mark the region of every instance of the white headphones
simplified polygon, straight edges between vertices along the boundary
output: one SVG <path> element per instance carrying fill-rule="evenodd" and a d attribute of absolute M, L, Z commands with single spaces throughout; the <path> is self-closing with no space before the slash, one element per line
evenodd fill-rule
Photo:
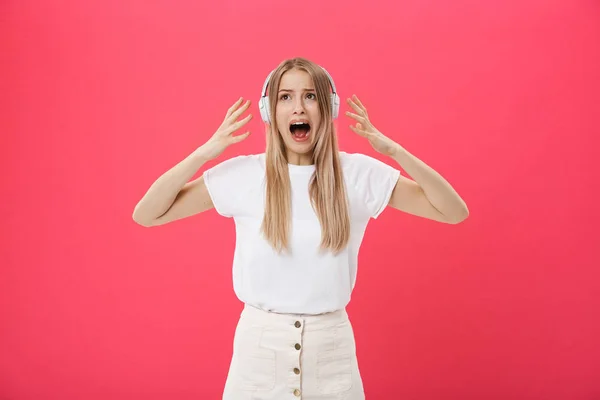
<path fill-rule="evenodd" d="M 261 97 L 259 101 L 259 108 L 262 120 L 269 124 L 271 123 L 269 103 L 269 98 L 266 91 L 269 82 L 275 70 L 273 70 L 268 76 L 264 83 L 261 94 Z M 340 100 L 334 83 L 332 78 L 328 72 L 322 67 L 321 67 L 327 76 L 329 80 L 332 90 L 331 96 L 332 116 L 333 120 L 337 118 L 339 113 Z"/>

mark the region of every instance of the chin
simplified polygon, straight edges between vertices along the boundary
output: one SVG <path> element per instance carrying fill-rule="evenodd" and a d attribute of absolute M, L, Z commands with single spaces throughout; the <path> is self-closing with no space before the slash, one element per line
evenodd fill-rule
<path fill-rule="evenodd" d="M 314 148 L 314 143 L 310 142 L 306 143 L 298 143 L 295 142 L 291 143 L 286 143 L 286 147 L 296 153 L 301 154 L 307 154 L 312 152 Z"/>

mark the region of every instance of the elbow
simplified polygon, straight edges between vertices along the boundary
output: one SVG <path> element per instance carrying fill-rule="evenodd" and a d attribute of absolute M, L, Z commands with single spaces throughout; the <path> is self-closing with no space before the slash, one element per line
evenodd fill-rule
<path fill-rule="evenodd" d="M 464 208 L 459 211 L 461 212 L 458 212 L 449 217 L 448 216 L 447 222 L 450 224 L 457 224 L 461 223 L 467 219 L 469 215 L 469 211 L 467 207 L 465 205 Z"/>
<path fill-rule="evenodd" d="M 151 227 L 155 225 L 152 220 L 145 218 L 144 218 L 137 213 L 137 209 L 133 214 L 132 217 L 133 221 L 139 225 L 145 227 Z"/>
<path fill-rule="evenodd" d="M 149 227 L 149 223 L 146 221 L 140 219 L 135 216 L 132 217 L 133 221 L 137 224 L 144 227 Z"/>
<path fill-rule="evenodd" d="M 149 228 L 155 225 L 149 222 L 143 221 L 134 220 L 137 224 L 143 227 Z"/>

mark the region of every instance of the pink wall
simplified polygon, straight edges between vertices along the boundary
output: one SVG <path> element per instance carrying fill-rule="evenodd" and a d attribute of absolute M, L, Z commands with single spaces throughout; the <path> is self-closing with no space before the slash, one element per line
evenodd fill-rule
<path fill-rule="evenodd" d="M 402 2 L 304 1 L 59 1 L 7 0 L 0 3 L 0 135 L 2 244 L 0 248 L 0 398 L 14 400 L 219 399 L 227 372 L 234 330 L 241 306 L 232 291 L 231 266 L 234 237 L 233 223 L 211 212 L 158 228 L 144 229 L 131 220 L 132 209 L 152 182 L 211 136 L 232 102 L 241 96 L 255 100 L 250 128 L 254 133 L 246 142 L 226 151 L 221 158 L 264 151 L 264 136 L 256 104 L 265 75 L 283 59 L 303 55 L 325 66 L 333 76 L 343 99 L 355 93 L 364 101 L 376 126 L 445 176 L 466 200 L 472 214 L 465 223 L 452 227 L 389 210 L 370 225 L 361 251 L 358 283 L 349 310 L 356 332 L 360 365 L 368 399 L 541 399 L 588 400 L 600 398 L 599 297 L 598 119 L 600 108 L 600 4 L 593 1 L 406 1 Z M 378 156 L 365 141 L 350 130 L 344 102 L 338 126 L 342 150 Z"/>

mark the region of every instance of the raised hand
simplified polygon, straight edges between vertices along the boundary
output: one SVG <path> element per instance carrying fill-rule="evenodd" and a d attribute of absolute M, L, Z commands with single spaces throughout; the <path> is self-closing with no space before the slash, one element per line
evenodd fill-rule
<path fill-rule="evenodd" d="M 354 126 L 350 125 L 350 129 L 361 136 L 367 138 L 370 143 L 375 150 L 382 154 L 392 156 L 398 147 L 398 144 L 384 135 L 378 130 L 374 126 L 370 121 L 368 116 L 366 107 L 361 102 L 356 95 L 353 95 L 352 99 L 348 98 L 347 102 L 357 113 L 354 113 L 347 111 L 346 115 L 358 122 Z"/>
<path fill-rule="evenodd" d="M 209 159 L 213 159 L 219 156 L 228 147 L 233 144 L 241 142 L 249 136 L 250 132 L 248 131 L 242 134 L 235 136 L 233 134 L 252 119 L 252 114 L 250 114 L 244 118 L 238 121 L 236 120 L 249 108 L 251 101 L 247 100 L 241 107 L 244 98 L 241 98 L 229 108 L 223 121 L 219 128 L 213 135 L 202 147 L 202 153 Z"/>

